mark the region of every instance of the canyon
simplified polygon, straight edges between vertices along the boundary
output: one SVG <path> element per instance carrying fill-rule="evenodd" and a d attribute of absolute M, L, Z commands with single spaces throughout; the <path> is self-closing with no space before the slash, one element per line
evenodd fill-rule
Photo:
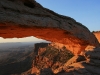
<path fill-rule="evenodd" d="M 10 63 L 10 65 L 10 67 L 7 63 L 6 65 L 2 65 L 0 69 L 3 72 L 0 74 L 9 75 L 48 75 L 46 74 L 53 75 L 95 75 L 100 75 L 100 71 L 99 73 L 100 67 L 100 55 L 100 46 L 97 35 L 89 31 L 89 29 L 80 23 L 76 21 L 72 18 L 67 16 L 60 15 L 46 8 L 45 8 L 34 0 L 0 0 L 0 36 L 4 38 L 11 38 L 15 37 L 19 38 L 30 36 L 35 36 L 35 37 L 44 39 L 52 42 L 50 45 L 48 43 L 44 48 L 40 48 L 43 46 L 39 45 L 41 47 L 37 49 L 35 54 L 32 52 L 28 54 L 24 57 L 18 61 L 14 63 Z M 55 53 L 50 54 L 49 50 L 47 50 L 45 49 L 49 47 L 51 47 L 50 50 Z M 10 68 L 11 65 L 12 66 L 13 66 L 10 70 L 10 74 L 9 72 L 6 68 L 5 70 L 6 67 Z M 72 55 L 67 56 L 70 57 L 67 61 L 66 53 L 67 55 L 67 53 Z M 21 68 L 23 69 L 21 70 L 17 70 L 20 68 L 19 64 L 22 64 Z M 56 59 L 54 55 L 51 54 L 55 54 L 58 53 L 56 56 L 57 57 Z M 59 58 L 60 59 L 56 61 L 58 62 L 54 62 L 57 58 Z M 18 66 L 19 67 L 15 68 L 17 64 Z M 63 47 L 67 50 L 62 49 Z M 60 55 L 61 57 L 58 56 L 59 53 Z M 25 65 L 27 65 L 26 68 L 25 67 L 24 69 Z M 43 42 L 42 45 L 44 45 Z M 50 56 L 48 54 L 49 52 Z M 46 62 L 46 66 L 45 64 Z M 3 70 L 2 68 L 3 66 Z M 14 70 L 13 69 L 14 66 Z"/>

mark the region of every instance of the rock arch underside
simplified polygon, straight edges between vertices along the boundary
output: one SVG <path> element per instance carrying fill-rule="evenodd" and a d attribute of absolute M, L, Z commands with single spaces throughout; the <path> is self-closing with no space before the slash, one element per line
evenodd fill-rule
<path fill-rule="evenodd" d="M 68 63 L 64 64 L 63 69 L 64 69 L 64 73 L 60 68 L 54 71 L 56 73 L 68 75 L 66 74 L 76 75 L 78 74 L 81 75 L 81 74 L 86 75 L 84 74 L 90 75 L 94 74 L 96 75 L 100 75 L 100 71 L 99 73 L 100 67 L 96 67 L 99 66 L 100 66 L 100 58 L 99 43 L 95 36 L 89 31 L 87 27 L 86 27 L 80 23 L 76 22 L 74 19 L 67 16 L 60 15 L 46 8 L 45 8 L 35 1 L 33 0 L 0 0 L 0 37 L 9 38 L 17 37 L 18 38 L 30 36 L 35 36 L 35 37 L 44 39 L 53 42 L 57 42 L 54 44 L 61 45 L 65 45 L 67 49 L 71 51 L 75 56 L 71 59 L 70 59 Z M 85 56 L 86 60 L 83 61 L 75 61 L 79 58 L 81 60 L 81 56 L 78 54 L 86 50 L 87 52 L 80 55 Z M 70 67 L 65 67 L 68 66 Z M 94 48 L 95 46 L 95 50 Z M 95 71 L 94 69 L 95 67 Z"/>

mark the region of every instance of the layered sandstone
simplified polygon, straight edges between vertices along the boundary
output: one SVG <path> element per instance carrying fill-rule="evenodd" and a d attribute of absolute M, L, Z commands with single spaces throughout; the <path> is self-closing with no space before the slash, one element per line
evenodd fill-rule
<path fill-rule="evenodd" d="M 54 42 L 62 43 L 67 45 L 69 50 L 73 52 L 75 55 L 80 54 L 81 50 L 84 50 L 87 45 L 98 46 L 99 44 L 97 40 L 93 34 L 84 26 L 81 24 L 77 22 L 73 19 L 67 16 L 63 16 L 56 13 L 50 10 L 43 7 L 34 0 L 0 0 L 0 36 L 7 38 L 20 37 L 33 36 Z"/>
<path fill-rule="evenodd" d="M 95 48 L 92 50 L 88 50 L 84 55 L 85 59 L 87 60 L 81 60 L 84 59 L 82 56 L 78 62 L 77 59 L 79 59 L 80 56 L 74 56 L 73 58 L 69 60 L 70 61 L 66 63 L 63 67 L 64 72 L 60 73 L 57 74 L 60 75 L 68 75 L 66 74 L 75 75 L 100 75 L 100 70 L 99 72 L 100 68 L 100 59 L 99 61 L 100 55 L 100 48 Z"/>
<path fill-rule="evenodd" d="M 97 32 L 93 32 L 93 33 L 96 37 L 100 44 L 100 31 L 95 31 Z"/>

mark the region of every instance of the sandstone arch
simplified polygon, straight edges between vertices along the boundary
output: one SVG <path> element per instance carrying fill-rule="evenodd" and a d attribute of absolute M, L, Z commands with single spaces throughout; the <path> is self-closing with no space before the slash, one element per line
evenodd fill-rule
<path fill-rule="evenodd" d="M 99 44 L 97 40 L 93 34 L 84 26 L 81 24 L 77 22 L 73 19 L 69 17 L 60 15 L 50 10 L 43 7 L 35 1 L 33 0 L 0 0 L 0 36 L 6 38 L 11 37 L 9 38 L 18 37 L 35 36 L 39 38 L 40 38 L 54 42 L 56 42 L 60 43 L 65 44 L 67 48 L 73 52 L 74 54 L 78 54 L 82 51 L 80 50 L 84 50 L 86 46 L 90 45 L 95 46 L 99 46 Z M 30 6 L 24 4 L 25 2 L 29 3 L 31 2 L 36 7 L 34 8 L 30 8 Z"/>

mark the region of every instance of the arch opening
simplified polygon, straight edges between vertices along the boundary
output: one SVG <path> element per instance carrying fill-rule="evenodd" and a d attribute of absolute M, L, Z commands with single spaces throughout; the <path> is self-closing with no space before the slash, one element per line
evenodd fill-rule
<path fill-rule="evenodd" d="M 28 36 L 30 37 L 25 37 L 19 38 L 15 37 L 13 38 L 6 38 L 0 37 L 0 41 L 1 39 L 0 43 L 11 43 L 22 42 L 24 43 L 27 42 L 25 43 L 29 42 L 33 42 L 37 43 L 42 42 L 48 42 L 49 44 L 49 41 L 48 41 L 34 37 L 35 36 Z"/>
<path fill-rule="evenodd" d="M 88 42 L 81 39 L 77 38 L 73 36 L 73 33 L 68 32 L 64 30 L 57 28 L 43 27 L 30 26 L 20 25 L 15 25 L 11 23 L 3 23 L 1 24 L 0 25 L 0 36 L 2 36 L 4 38 L 11 38 L 15 37 L 20 38 L 30 36 L 34 36 L 38 38 L 44 39 L 48 41 L 54 42 L 58 45 L 66 45 L 66 48 L 71 51 L 74 55 L 80 54 L 82 50 L 84 50 L 87 46 L 89 44 Z"/>

